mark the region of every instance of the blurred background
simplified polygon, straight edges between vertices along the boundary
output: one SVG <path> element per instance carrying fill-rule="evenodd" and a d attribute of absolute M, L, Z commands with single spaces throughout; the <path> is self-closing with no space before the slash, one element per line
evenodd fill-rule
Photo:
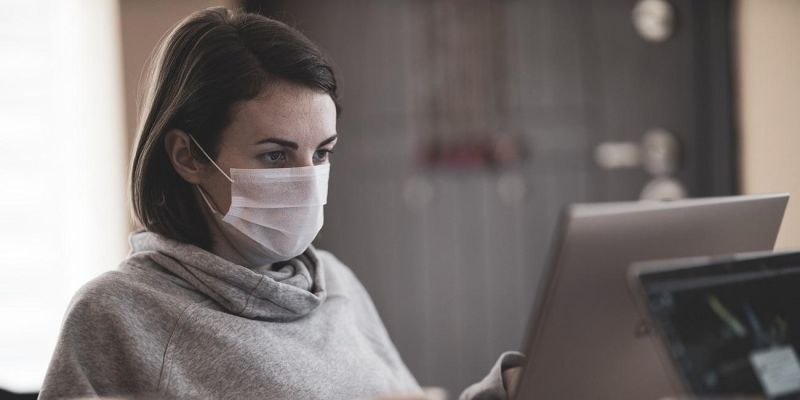
<path fill-rule="evenodd" d="M 172 25 L 195 10 L 218 4 L 260 13 L 294 25 L 322 47 L 336 68 L 343 108 L 324 228 L 316 242 L 349 265 L 369 290 L 400 353 L 420 384 L 442 386 L 454 394 L 483 377 L 502 350 L 519 349 L 560 209 L 567 203 L 732 195 L 740 193 L 793 192 L 777 248 L 800 248 L 800 107 L 800 0 L 274 0 L 216 1 L 186 0 L 0 0 L 0 281 L 0 388 L 15 393 L 35 393 L 42 381 L 69 299 L 85 281 L 116 266 L 128 252 L 127 235 L 133 228 L 127 202 L 127 170 L 135 133 L 139 78 L 151 50 Z"/>

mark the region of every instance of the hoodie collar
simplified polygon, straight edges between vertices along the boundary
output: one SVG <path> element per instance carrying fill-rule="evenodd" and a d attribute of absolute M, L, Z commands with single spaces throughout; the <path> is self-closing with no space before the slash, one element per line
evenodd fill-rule
<path fill-rule="evenodd" d="M 247 318 L 274 321 L 289 321 L 301 318 L 315 310 L 326 299 L 324 269 L 313 247 L 309 247 L 303 254 L 288 261 L 252 268 L 236 264 L 193 245 L 173 240 L 153 232 L 141 230 L 133 233 L 128 237 L 131 248 L 129 259 L 148 259 L 183 279 L 198 291 L 208 296 L 229 312 Z"/>

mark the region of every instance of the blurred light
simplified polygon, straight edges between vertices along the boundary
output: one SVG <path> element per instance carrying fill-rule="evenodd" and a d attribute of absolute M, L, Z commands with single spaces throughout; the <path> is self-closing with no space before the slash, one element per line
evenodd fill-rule
<path fill-rule="evenodd" d="M 4 322 L 0 331 L 0 387 L 17 392 L 37 391 L 44 377 L 69 300 L 81 285 L 103 271 L 114 268 L 126 251 L 124 238 L 127 227 L 124 198 L 125 164 L 119 29 L 117 2 L 106 0 L 39 1 L 7 0 L 0 15 L 0 97 L 0 204 L 0 313 Z"/>

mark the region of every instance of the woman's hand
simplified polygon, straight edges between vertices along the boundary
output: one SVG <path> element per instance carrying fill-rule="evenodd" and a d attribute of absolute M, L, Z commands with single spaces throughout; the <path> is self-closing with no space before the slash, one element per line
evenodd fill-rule
<path fill-rule="evenodd" d="M 513 367 L 502 371 L 503 384 L 509 399 L 514 399 L 516 395 L 518 390 L 519 382 L 522 376 L 522 367 Z"/>

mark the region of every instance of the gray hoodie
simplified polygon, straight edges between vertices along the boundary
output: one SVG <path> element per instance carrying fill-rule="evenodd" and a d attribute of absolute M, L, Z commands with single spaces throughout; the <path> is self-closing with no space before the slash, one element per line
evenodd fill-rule
<path fill-rule="evenodd" d="M 351 271 L 330 253 L 312 248 L 291 261 L 253 269 L 234 264 L 203 249 L 142 230 L 130 236 L 132 251 L 116 271 L 108 271 L 83 286 L 70 303 L 39 399 L 94 396 L 129 396 L 155 398 L 355 399 L 395 394 L 420 394 L 420 387 L 405 366 L 388 335 L 367 292 Z M 505 398 L 500 369 L 521 363 L 521 355 L 511 352 L 503 354 L 485 379 L 462 392 L 462 399 Z"/>

